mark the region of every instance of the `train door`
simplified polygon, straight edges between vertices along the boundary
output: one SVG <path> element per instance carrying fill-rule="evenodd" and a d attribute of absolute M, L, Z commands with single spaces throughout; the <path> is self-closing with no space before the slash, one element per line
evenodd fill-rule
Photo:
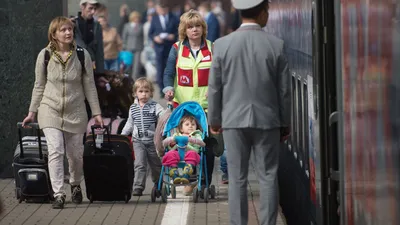
<path fill-rule="evenodd" d="M 338 1 L 326 0 L 321 1 L 316 1 L 317 15 L 316 13 L 317 20 L 315 24 L 318 28 L 319 32 L 320 41 L 316 43 L 318 51 L 318 60 L 316 60 L 316 73 L 318 77 L 318 84 L 319 88 L 318 93 L 319 116 L 320 140 L 321 154 L 320 158 L 321 162 L 321 181 L 322 211 L 322 224 L 327 225 L 340 225 L 338 213 L 339 187 L 339 167 L 337 121 L 338 116 L 337 111 L 337 101 L 335 55 L 335 17 L 334 4 Z"/>

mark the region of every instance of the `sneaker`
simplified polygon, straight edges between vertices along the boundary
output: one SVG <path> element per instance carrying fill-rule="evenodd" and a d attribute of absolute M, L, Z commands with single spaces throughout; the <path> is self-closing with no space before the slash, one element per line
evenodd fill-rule
<path fill-rule="evenodd" d="M 81 189 L 80 185 L 73 185 L 75 186 L 71 186 L 72 200 L 73 203 L 78 204 L 82 203 L 83 197 L 82 193 L 82 189 Z"/>
<path fill-rule="evenodd" d="M 169 175 L 173 181 L 174 184 L 179 184 L 183 181 L 181 181 L 181 176 L 180 178 L 179 173 L 177 169 L 178 168 L 172 168 L 171 170 L 170 168 Z"/>
<path fill-rule="evenodd" d="M 136 188 L 138 189 L 134 189 L 133 194 L 133 196 L 142 196 L 143 195 L 142 191 L 143 193 L 143 190 Z"/>
<path fill-rule="evenodd" d="M 64 207 L 65 201 L 65 197 L 63 195 L 59 195 L 57 196 L 56 196 L 54 201 L 52 205 L 52 208 L 55 209 L 63 209 Z"/>
<path fill-rule="evenodd" d="M 228 184 L 229 182 L 228 178 L 228 174 L 224 173 L 221 178 L 222 184 Z"/>

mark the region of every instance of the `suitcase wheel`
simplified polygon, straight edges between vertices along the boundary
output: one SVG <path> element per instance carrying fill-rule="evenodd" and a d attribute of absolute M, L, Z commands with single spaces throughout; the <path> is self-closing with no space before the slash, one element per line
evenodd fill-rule
<path fill-rule="evenodd" d="M 22 194 L 19 199 L 19 203 L 22 203 L 25 199 L 25 198 Z"/>
<path fill-rule="evenodd" d="M 89 199 L 90 203 L 93 203 L 93 195 L 91 193 Z"/>
<path fill-rule="evenodd" d="M 19 199 L 20 199 L 21 195 L 21 193 L 19 189 L 15 189 L 16 198 Z"/>
<path fill-rule="evenodd" d="M 128 203 L 129 201 L 129 197 L 126 193 L 125 198 L 125 203 Z"/>

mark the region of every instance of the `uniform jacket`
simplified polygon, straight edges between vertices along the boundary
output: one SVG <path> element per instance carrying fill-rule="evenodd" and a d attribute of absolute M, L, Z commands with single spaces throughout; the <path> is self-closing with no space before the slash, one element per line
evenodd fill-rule
<path fill-rule="evenodd" d="M 213 126 L 222 126 L 222 128 L 247 128 L 270 129 L 289 126 L 291 115 L 291 76 L 289 72 L 288 64 L 284 52 L 284 42 L 276 37 L 268 34 L 262 30 L 260 26 L 255 24 L 249 24 L 239 28 L 238 30 L 226 36 L 219 39 L 214 43 L 213 60 L 209 78 L 208 101 L 208 114 L 209 124 Z"/>

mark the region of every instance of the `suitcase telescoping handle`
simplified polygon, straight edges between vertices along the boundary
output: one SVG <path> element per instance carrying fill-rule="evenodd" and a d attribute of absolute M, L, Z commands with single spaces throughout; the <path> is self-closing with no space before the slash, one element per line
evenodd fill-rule
<path fill-rule="evenodd" d="M 25 124 L 25 127 L 22 126 L 22 122 L 18 122 L 17 125 L 19 138 L 20 152 L 20 158 L 24 158 L 24 153 L 22 137 L 22 129 L 35 129 L 37 134 L 39 149 L 39 157 L 42 161 L 43 158 L 42 145 L 41 139 L 40 128 L 38 123 L 31 123 Z"/>
<path fill-rule="evenodd" d="M 108 126 L 104 126 L 102 127 L 99 125 L 94 125 L 92 126 L 91 126 L 93 142 L 94 142 L 95 149 L 94 153 L 103 153 L 107 152 L 112 155 L 115 154 L 110 145 L 111 143 L 109 127 Z M 95 129 L 98 129 L 103 130 L 103 133 L 99 135 L 102 135 L 106 134 L 108 140 L 107 144 L 105 143 L 103 143 L 103 138 L 101 138 L 101 144 L 96 143 L 96 139 L 95 136 L 99 137 L 97 136 L 100 134 L 95 134 Z"/>
<path fill-rule="evenodd" d="M 106 134 L 107 136 L 108 142 L 112 142 L 110 140 L 110 135 L 109 128 L 108 126 L 104 126 L 102 127 L 99 125 L 92 125 L 91 128 L 92 132 L 92 136 L 94 143 L 95 141 L 95 137 L 96 135 L 94 131 L 96 130 L 94 129 L 98 129 L 103 130 L 103 134 Z"/>

